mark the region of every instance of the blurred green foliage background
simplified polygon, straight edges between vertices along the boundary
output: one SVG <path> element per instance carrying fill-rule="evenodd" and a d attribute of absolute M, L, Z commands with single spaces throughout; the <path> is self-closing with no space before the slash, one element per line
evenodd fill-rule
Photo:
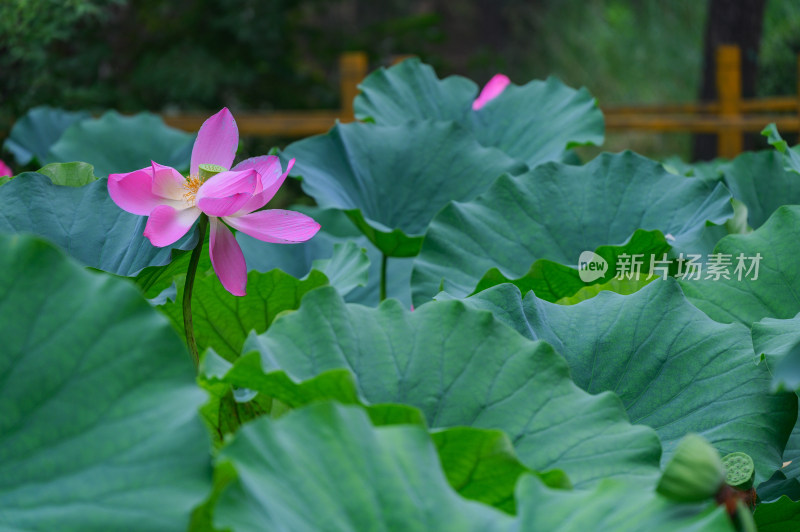
<path fill-rule="evenodd" d="M 371 68 L 389 64 L 396 54 L 416 54 L 436 68 L 439 75 L 462 74 L 481 84 L 499 70 L 518 83 L 554 74 L 573 87 L 586 85 L 602 104 L 694 101 L 698 95 L 707 0 L 381 0 L 38 0 L 2 0 L 0 10 L 0 142 L 15 118 L 39 104 L 96 111 L 114 107 L 122 112 L 186 110 L 215 111 L 224 105 L 234 110 L 305 109 L 337 108 L 338 104 L 337 55 L 346 50 L 363 50 L 369 54 Z M 768 1 L 760 58 L 759 84 L 761 95 L 796 93 L 796 55 L 800 48 L 800 2 Z M 614 150 L 629 147 L 654 156 L 685 152 L 689 135 L 613 134 L 604 148 Z M 262 139 L 257 142 L 282 143 L 282 139 Z"/>

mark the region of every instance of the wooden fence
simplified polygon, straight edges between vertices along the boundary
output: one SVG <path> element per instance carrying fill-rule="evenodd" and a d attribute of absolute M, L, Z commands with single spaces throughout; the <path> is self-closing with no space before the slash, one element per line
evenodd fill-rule
<path fill-rule="evenodd" d="M 327 132 L 337 119 L 343 122 L 354 121 L 353 100 L 359 92 L 357 86 L 368 73 L 367 55 L 361 51 L 342 54 L 339 59 L 340 85 L 340 110 L 278 111 L 265 113 L 236 113 L 236 122 L 241 135 L 260 136 L 302 137 Z M 174 114 L 162 115 L 168 125 L 189 131 L 197 131 L 207 117 L 207 113 L 202 114 Z"/>
<path fill-rule="evenodd" d="M 741 81 L 741 53 L 737 46 L 720 46 L 716 52 L 716 78 L 718 90 L 718 101 L 709 103 L 636 105 L 602 105 L 608 131 L 625 131 L 634 130 L 658 132 L 711 133 L 718 135 L 718 155 L 732 159 L 742 151 L 742 134 L 746 132 L 760 132 L 769 122 L 775 122 L 781 132 L 800 132 L 800 56 L 798 56 L 798 92 L 796 96 L 776 97 L 746 100 L 742 98 Z M 338 118 L 342 123 L 354 120 L 353 99 L 358 93 L 357 86 L 368 73 L 367 55 L 359 51 L 342 54 L 339 60 L 340 82 L 340 109 L 316 111 L 279 111 L 267 113 L 237 113 L 236 118 L 241 135 L 300 137 L 326 132 Z M 177 114 L 164 116 L 165 121 L 172 126 L 190 131 L 198 130 L 206 115 Z"/>
<path fill-rule="evenodd" d="M 718 97 L 717 102 L 665 105 L 646 105 L 604 106 L 603 110 L 606 120 L 606 128 L 611 131 L 628 130 L 639 130 L 659 132 L 715 133 L 718 137 L 718 156 L 732 158 L 742 152 L 742 133 L 747 132 L 760 132 L 769 122 L 775 122 L 781 132 L 800 132 L 800 54 L 798 58 L 798 92 L 796 96 L 762 98 L 746 100 L 742 98 L 741 81 L 741 53 L 737 46 L 721 46 L 716 51 L 716 78 Z"/>

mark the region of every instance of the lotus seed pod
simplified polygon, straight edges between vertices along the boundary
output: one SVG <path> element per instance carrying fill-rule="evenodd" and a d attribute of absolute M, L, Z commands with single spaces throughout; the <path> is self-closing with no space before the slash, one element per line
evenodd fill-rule
<path fill-rule="evenodd" d="M 227 171 L 227 168 L 223 167 L 219 165 L 211 164 L 207 164 L 203 163 L 205 164 L 200 164 L 198 168 L 199 172 L 199 176 L 203 179 L 207 179 L 219 173 Z"/>
<path fill-rule="evenodd" d="M 726 469 L 726 483 L 735 488 L 741 490 L 749 490 L 753 484 L 755 472 L 754 464 L 752 458 L 747 454 L 740 452 L 734 452 L 722 458 L 723 465 Z"/>
<path fill-rule="evenodd" d="M 656 489 L 661 495 L 680 502 L 699 502 L 714 496 L 725 481 L 726 472 L 718 453 L 705 439 L 696 434 L 688 434 L 678 444 L 674 455 L 666 467 Z"/>

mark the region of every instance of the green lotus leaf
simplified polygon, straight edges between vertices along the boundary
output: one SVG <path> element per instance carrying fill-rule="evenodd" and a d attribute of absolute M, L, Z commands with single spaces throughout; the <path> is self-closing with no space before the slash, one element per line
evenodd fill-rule
<path fill-rule="evenodd" d="M 784 463 L 788 462 L 788 464 L 782 469 L 788 478 L 800 479 L 800 423 L 795 425 L 795 426 L 790 436 L 785 448 L 783 458 Z"/>
<path fill-rule="evenodd" d="M 759 504 L 754 513 L 754 518 L 759 532 L 791 532 L 800 528 L 800 502 L 792 501 L 788 496 L 783 496 L 777 500 L 772 502 Z"/>
<path fill-rule="evenodd" d="M 307 294 L 300 309 L 275 321 L 265 334 L 249 337 L 242 352 L 259 351 L 264 374 L 282 371 L 299 383 L 331 370 L 346 369 L 353 373 L 364 404 L 402 403 L 419 408 L 432 428 L 463 426 L 504 430 L 511 438 L 521 462 L 535 470 L 563 469 L 577 487 L 612 475 L 653 483 L 660 452 L 655 435 L 650 429 L 629 424 L 614 394 L 591 396 L 577 389 L 572 383 L 565 363 L 547 344 L 531 342 L 512 331 L 485 312 L 470 310 L 458 301 L 430 304 L 411 313 L 390 299 L 376 309 L 345 303 L 332 287 L 324 287 Z"/>
<path fill-rule="evenodd" d="M 520 513 L 518 530 L 543 530 L 563 532 L 584 532 L 590 530 L 624 532 L 673 532 L 677 531 L 694 532 L 732 532 L 736 529 L 723 508 L 710 501 L 697 504 L 675 503 L 657 494 L 652 490 L 634 490 L 619 481 L 609 480 L 600 483 L 591 491 L 580 490 L 570 491 L 549 488 L 535 478 L 528 476 L 521 480 L 517 492 Z"/>
<path fill-rule="evenodd" d="M 212 392 L 212 400 L 202 410 L 206 420 L 222 441 L 225 435 L 234 432 L 244 419 L 252 418 L 251 412 L 258 410 L 274 416 L 280 415 L 291 409 L 326 400 L 334 400 L 346 404 L 364 404 L 358 394 L 352 373 L 344 369 L 326 371 L 311 379 L 299 382 L 283 371 L 264 372 L 258 352 L 246 353 L 232 363 L 219 356 L 213 349 L 209 349 L 202 358 L 200 372 L 202 386 Z M 406 405 L 385 403 L 376 405 L 364 405 L 375 425 L 402 424 L 426 424 L 419 410 Z M 230 392 L 236 397 L 235 413 L 231 416 L 227 410 L 232 410 L 232 403 L 224 396 Z M 238 412 L 244 412 L 246 417 L 237 417 Z"/>
<path fill-rule="evenodd" d="M 73 112 L 45 106 L 31 108 L 22 118 L 16 121 L 3 145 L 3 147 L 11 152 L 19 165 L 23 166 L 35 159 L 40 164 L 46 164 L 53 161 L 48 159 L 48 153 L 50 148 L 71 125 L 82 120 L 89 118 L 89 113 L 84 111 Z"/>
<path fill-rule="evenodd" d="M 366 78 L 359 86 L 361 93 L 354 101 L 356 117 L 384 125 L 402 125 L 414 120 L 455 121 L 469 130 L 482 145 L 497 148 L 513 158 L 523 161 L 531 168 L 548 161 L 562 161 L 568 156 L 568 149 L 574 146 L 587 144 L 602 145 L 604 138 L 604 119 L 593 98 L 585 88 L 575 91 L 554 78 L 543 81 L 533 81 L 523 86 L 509 85 L 501 94 L 477 111 L 472 110 L 471 105 L 478 93 L 478 86 L 473 82 L 458 75 L 439 80 L 432 68 L 416 59 L 410 59 L 387 69 L 379 69 Z"/>
<path fill-rule="evenodd" d="M 173 260 L 168 264 L 161 266 L 153 266 L 143 269 L 135 276 L 134 281 L 139 287 L 146 298 L 152 301 L 169 288 L 175 289 L 172 299 L 174 300 L 177 291 L 176 284 L 185 280 L 185 276 L 191 258 L 192 250 L 176 251 L 173 256 Z M 210 272 L 213 268 L 208 253 L 203 253 L 199 259 L 196 271 L 201 275 Z M 164 304 L 167 300 L 157 303 Z"/>
<path fill-rule="evenodd" d="M 584 88 L 577 90 L 568 87 L 555 78 L 551 77 L 544 81 L 532 81 L 523 86 L 511 84 L 496 98 L 487 103 L 484 107 L 470 115 L 471 129 L 481 144 L 496 147 L 512 157 L 524 161 L 530 169 L 550 161 L 560 161 L 565 159 L 569 148 L 582 145 L 602 145 L 604 138 L 604 118 L 591 94 Z"/>
<path fill-rule="evenodd" d="M 749 233 L 753 230 L 748 221 L 748 208 L 744 203 L 734 198 L 731 201 L 734 213 L 733 217 L 728 220 L 725 225 L 728 234 L 745 234 Z"/>
<path fill-rule="evenodd" d="M 548 163 L 517 177 L 503 176 L 484 194 L 471 202 L 449 204 L 431 221 L 420 255 L 416 258 L 412 278 L 413 302 L 418 306 L 443 290 L 459 298 L 471 294 L 486 271 L 496 267 L 508 280 L 526 275 L 537 260 L 548 260 L 564 265 L 577 265 L 581 252 L 594 250 L 603 245 L 619 245 L 625 242 L 639 229 L 662 232 L 675 252 L 704 253 L 703 242 L 707 222 L 722 224 L 732 215 L 729 192 L 720 184 L 712 184 L 669 174 L 660 164 L 630 152 L 619 154 L 603 154 L 584 166 Z"/>
<path fill-rule="evenodd" d="M 0 530 L 78 531 L 145 530 L 155 531 L 186 530 L 192 508 L 203 500 L 211 485 L 207 438 L 196 411 L 206 396 L 194 383 L 194 373 L 188 353 L 165 319 L 149 306 L 130 283 L 105 274 L 88 272 L 43 240 L 30 236 L 0 234 L 0 336 L 4 339 L 0 359 L 1 382 L 0 391 Z"/>
<path fill-rule="evenodd" d="M 238 477 L 223 493 L 215 510 L 215 524 L 241 532 L 277 529 L 296 530 L 428 530 L 479 531 L 508 529 L 514 518 L 492 507 L 461 498 L 449 485 L 442 471 L 436 450 L 424 428 L 417 426 L 373 427 L 367 415 L 360 408 L 321 403 L 288 414 L 279 420 L 260 419 L 244 426 L 229 445 L 220 452 L 219 462 L 232 465 Z"/>
<path fill-rule="evenodd" d="M 69 163 L 51 163 L 39 169 L 36 173 L 49 177 L 54 184 L 65 186 L 80 187 L 97 180 L 97 178 L 94 174 L 93 166 L 87 163 L 79 162 L 73 162 Z"/>
<path fill-rule="evenodd" d="M 777 391 L 787 390 L 794 391 L 800 389 L 800 336 L 797 329 L 800 324 L 800 314 L 791 319 L 782 320 L 767 318 L 753 324 L 751 332 L 755 355 L 762 359 L 772 375 L 772 390 Z M 778 473 L 785 474 L 800 491 L 800 484 L 796 483 L 800 475 L 800 422 L 794 428 L 785 447 L 782 460 L 786 464 Z"/>
<path fill-rule="evenodd" d="M 366 285 L 370 263 L 366 249 L 360 247 L 354 242 L 350 241 L 342 244 L 335 244 L 331 258 L 319 259 L 314 260 L 312 264 L 313 268 L 323 273 L 328 277 L 330 284 L 343 294 L 348 294 L 357 287 Z"/>
<path fill-rule="evenodd" d="M 582 288 L 572 296 L 562 298 L 555 302 L 564 305 L 572 305 L 584 301 L 593 297 L 603 291 L 608 291 L 623 295 L 629 295 L 639 290 L 651 282 L 660 278 L 656 276 L 650 276 L 646 277 L 642 276 L 639 280 L 619 279 L 615 278 L 605 283 L 590 285 Z"/>
<path fill-rule="evenodd" d="M 237 477 L 223 492 L 215 509 L 215 524 L 241 532 L 277 529 L 300 530 L 380 530 L 495 531 L 536 530 L 583 531 L 587 530 L 642 531 L 703 530 L 713 532 L 732 532 L 734 528 L 723 509 L 712 503 L 675 504 L 649 490 L 607 480 L 591 491 L 571 491 L 547 487 L 536 475 L 522 475 L 516 493 L 519 517 L 512 517 L 486 505 L 462 499 L 446 482 L 435 447 L 423 427 L 415 426 L 372 427 L 366 414 L 356 407 L 322 403 L 292 412 L 278 420 L 260 419 L 246 425 L 220 453 L 218 468 L 234 470 Z"/>
<path fill-rule="evenodd" d="M 470 133 L 454 123 L 425 121 L 395 126 L 383 126 L 361 123 L 337 124 L 329 133 L 295 142 L 286 148 L 284 156 L 298 159 L 291 174 L 302 177 L 303 190 L 313 197 L 321 207 L 345 210 L 356 226 L 386 255 L 397 257 L 415 256 L 418 252 L 427 226 L 435 214 L 451 200 L 469 200 L 486 190 L 503 172 L 519 173 L 525 166 L 497 150 L 480 146 Z"/>
<path fill-rule="evenodd" d="M 656 261 L 663 261 L 666 254 L 668 260 L 674 260 L 671 252 L 671 247 L 661 232 L 637 230 L 625 244 L 618 246 L 601 246 L 594 250 L 595 255 L 605 260 L 608 267 L 603 275 L 592 281 L 584 282 L 578 269 L 568 267 L 555 262 L 543 259 L 537 260 L 525 275 L 517 279 L 509 279 L 497 268 L 490 269 L 479 281 L 473 293 L 477 293 L 493 286 L 506 283 L 511 283 L 518 287 L 523 295 L 531 290 L 541 299 L 553 302 L 567 300 L 583 291 L 582 301 L 590 294 L 594 295 L 605 286 L 627 287 L 626 292 L 633 293 L 655 277 L 663 277 L 672 273 L 674 266 L 660 265 Z M 641 272 L 630 279 L 619 277 L 616 267 L 624 254 L 630 257 L 638 256 L 637 261 L 642 265 Z M 654 266 L 655 276 L 649 276 L 651 262 Z"/>
<path fill-rule="evenodd" d="M 796 146 L 794 149 L 789 147 L 787 142 L 783 140 L 778 131 L 776 125 L 773 123 L 767 126 L 761 133 L 768 138 L 768 142 L 780 152 L 784 157 L 784 161 L 786 165 L 786 170 L 796 173 L 800 173 L 800 153 L 798 153 Z"/>
<path fill-rule="evenodd" d="M 767 318 L 753 324 L 751 330 L 753 346 L 757 356 L 763 356 L 773 377 L 773 390 L 778 391 L 788 390 L 793 391 L 800 390 L 800 314 L 793 318 L 783 320 Z"/>
<path fill-rule="evenodd" d="M 671 280 L 652 282 L 628 297 L 605 291 L 586 301 L 569 307 L 538 300 L 532 292 L 523 299 L 514 285 L 501 285 L 464 300 L 465 304 L 492 311 L 495 316 L 529 338 L 547 341 L 567 359 L 574 382 L 589 393 L 611 391 L 620 397 L 632 422 L 651 426 L 660 436 L 664 450 L 662 463 L 670 458 L 678 441 L 689 432 L 699 433 L 714 445 L 722 455 L 738 451 L 748 453 L 755 461 L 757 482 L 763 481 L 780 465 L 784 446 L 797 418 L 797 398 L 792 394 L 771 395 L 771 377 L 765 365 L 755 365 L 749 330 L 740 324 L 721 324 L 711 320 L 687 301 L 676 282 Z"/>
<path fill-rule="evenodd" d="M 724 323 L 739 322 L 748 326 L 767 317 L 785 319 L 794 318 L 800 311 L 800 270 L 797 266 L 797 258 L 800 254 L 800 241 L 797 237 L 796 228 L 800 226 L 800 206 L 784 206 L 777 209 L 763 225 L 752 233 L 744 235 L 730 235 L 720 240 L 714 250 L 714 254 L 720 254 L 730 258 L 729 278 L 707 278 L 709 271 L 703 271 L 701 279 L 686 279 L 681 281 L 681 287 L 691 302 L 715 320 Z M 741 263 L 742 269 L 735 270 Z"/>
<path fill-rule="evenodd" d="M 670 172 L 679 175 L 695 178 L 706 181 L 720 182 L 724 179 L 723 169 L 730 161 L 726 159 L 719 158 L 711 161 L 699 161 L 691 163 L 687 163 L 677 156 L 672 156 L 666 158 L 663 162 L 664 167 Z"/>
<path fill-rule="evenodd" d="M 379 68 L 366 77 L 359 85 L 360 93 L 354 100 L 356 118 L 386 125 L 399 125 L 414 120 L 454 121 L 464 125 L 468 124 L 468 116 L 472 112 L 471 104 L 478 94 L 478 86 L 472 81 L 462 76 L 451 76 L 441 81 L 431 66 L 423 63 L 417 58 L 411 58 L 389 68 Z"/>
<path fill-rule="evenodd" d="M 256 352 L 245 353 L 233 363 L 223 358 L 212 349 L 208 349 L 202 359 L 199 373 L 202 380 L 209 384 L 221 384 L 254 391 L 269 398 L 276 399 L 291 409 L 299 408 L 318 401 L 333 400 L 346 404 L 358 404 L 360 400 L 352 374 L 344 369 L 326 371 L 315 377 L 304 381 L 297 381 L 283 371 L 275 371 L 265 372 L 261 364 L 260 355 Z"/>
<path fill-rule="evenodd" d="M 221 397 L 202 408 L 207 420 L 219 435 L 221 443 L 225 434 L 232 433 L 246 419 L 251 419 L 253 410 L 260 408 L 274 398 L 291 409 L 326 400 L 334 400 L 346 404 L 363 404 L 375 425 L 403 424 L 426 424 L 421 414 L 416 408 L 395 404 L 365 405 L 359 396 L 352 372 L 343 369 L 331 370 L 305 381 L 295 382 L 283 371 L 264 372 L 257 352 L 242 355 L 233 365 L 210 350 L 205 355 L 201 369 L 202 381 L 205 387 L 216 392 Z M 547 485 L 568 489 L 572 484 L 562 471 L 554 470 L 542 473 L 534 472 L 520 463 L 508 437 L 500 431 L 460 427 L 436 430 L 432 436 L 439 452 L 448 481 L 464 497 L 495 506 L 511 513 L 515 512 L 514 490 L 517 478 L 524 473 L 537 474 Z M 261 402 L 234 402 L 222 396 L 232 389 L 245 389 L 258 393 L 254 396 Z M 227 411 L 234 408 L 237 412 L 232 415 Z"/>
<path fill-rule="evenodd" d="M 766 503 L 773 502 L 779 499 L 783 496 L 787 496 L 793 501 L 800 501 L 800 483 L 797 478 L 787 478 L 785 468 L 775 472 L 767 481 L 761 483 L 757 488 L 757 495 L 760 503 Z"/>
<path fill-rule="evenodd" d="M 80 187 L 56 186 L 49 177 L 35 173 L 22 173 L 0 188 L 0 202 L 4 206 L 0 213 L 0 232 L 11 233 L 30 232 L 52 241 L 84 265 L 122 276 L 134 276 L 146 267 L 166 264 L 170 262 L 173 249 L 189 249 L 195 246 L 197 236 L 195 231 L 191 231 L 174 245 L 162 248 L 153 247 L 143 234 L 147 218 L 128 213 L 119 208 L 109 197 L 105 178 Z"/>
<path fill-rule="evenodd" d="M 230 294 L 222 285 L 212 269 L 196 275 L 192 296 L 192 314 L 197 345 L 200 352 L 211 347 L 224 358 L 232 361 L 239 356 L 246 337 L 252 331 L 259 333 L 264 332 L 279 313 L 298 308 L 304 295 L 315 288 L 328 284 L 328 278 L 321 272 L 313 270 L 305 280 L 299 280 L 279 270 L 263 273 L 252 271 L 248 273 L 246 295 L 241 297 Z M 177 296 L 174 301 L 167 301 L 160 309 L 168 316 L 179 333 L 184 335 L 183 312 L 184 279 L 178 278 Z"/>
<path fill-rule="evenodd" d="M 72 124 L 51 147 L 47 156 L 48 162 L 65 162 L 80 161 L 92 164 L 98 177 L 106 177 L 110 174 L 129 172 L 150 166 L 152 161 L 184 171 L 188 169 L 194 139 L 194 135 L 167 126 L 159 116 L 149 113 L 142 113 L 132 116 L 124 116 L 114 111 L 109 111 L 96 119 L 88 119 Z"/>
<path fill-rule="evenodd" d="M 485 430 L 462 427 L 434 431 L 431 435 L 436 447 L 446 476 L 451 486 L 463 497 L 494 506 L 512 514 L 516 513 L 515 487 L 519 478 L 526 473 L 537 475 L 547 486 L 563 489 L 571 489 L 571 482 L 562 470 L 554 470 L 543 473 L 534 472 L 519 462 L 512 443 L 506 434 L 498 430 Z"/>
<path fill-rule="evenodd" d="M 800 204 L 800 177 L 797 173 L 784 170 L 784 157 L 775 150 L 756 152 L 748 152 L 741 154 L 724 168 L 725 182 L 734 197 L 744 203 L 747 208 L 747 220 L 750 227 L 759 228 L 779 206 L 790 204 Z"/>

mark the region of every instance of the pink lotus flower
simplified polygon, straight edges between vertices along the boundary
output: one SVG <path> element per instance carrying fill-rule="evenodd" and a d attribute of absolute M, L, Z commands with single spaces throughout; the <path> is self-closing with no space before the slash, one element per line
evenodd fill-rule
<path fill-rule="evenodd" d="M 111 174 L 108 179 L 108 191 L 113 201 L 122 209 L 133 214 L 149 216 L 144 233 L 154 246 L 163 247 L 174 243 L 187 233 L 202 213 L 208 215 L 210 228 L 209 251 L 213 268 L 226 290 L 238 296 L 246 295 L 247 270 L 243 254 L 234 236 L 226 224 L 255 238 L 269 243 L 298 243 L 306 241 L 316 234 L 321 226 L 305 214 L 286 210 L 261 210 L 280 188 L 294 163 L 294 158 L 288 163 L 286 171 L 282 173 L 279 158 L 275 156 L 262 156 L 245 160 L 229 171 L 238 146 L 238 129 L 230 110 L 224 108 L 203 123 L 193 147 L 189 177 L 184 177 L 175 169 L 152 162 L 151 167 L 123 174 Z"/>
<path fill-rule="evenodd" d="M 499 96 L 510 83 L 510 79 L 506 76 L 502 74 L 495 74 L 484 87 L 478 97 L 474 101 L 472 105 L 472 110 L 477 110 L 481 108 L 491 100 Z"/>
<path fill-rule="evenodd" d="M 0 177 L 6 177 L 4 176 L 13 177 L 13 173 L 11 169 L 4 161 L 0 160 Z"/>

